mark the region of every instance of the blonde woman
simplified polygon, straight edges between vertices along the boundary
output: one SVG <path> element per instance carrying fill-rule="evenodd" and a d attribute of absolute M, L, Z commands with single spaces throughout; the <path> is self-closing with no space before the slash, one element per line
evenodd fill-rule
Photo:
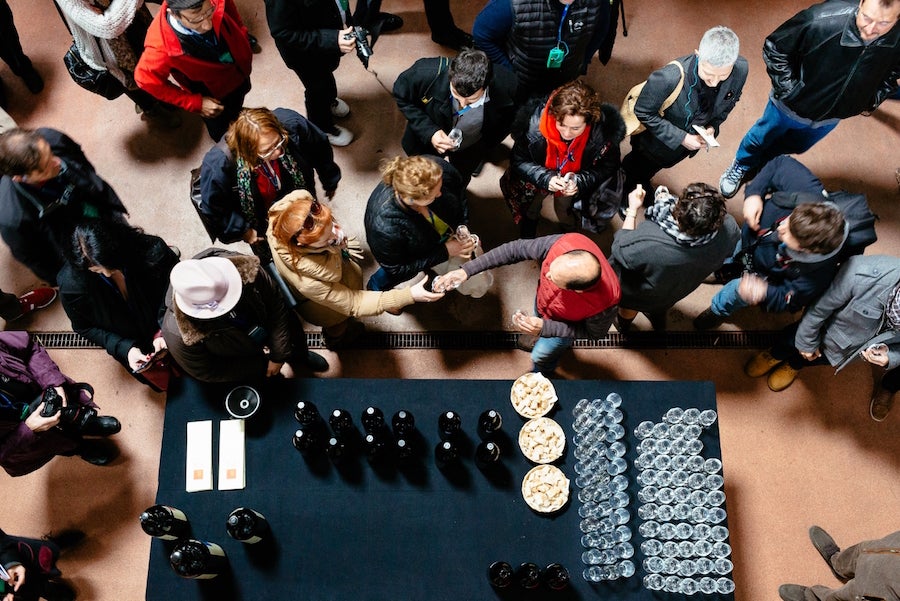
<path fill-rule="evenodd" d="M 344 345 L 363 331 L 362 324 L 356 321 L 356 317 L 381 314 L 386 311 L 395 313 L 415 302 L 433 302 L 444 295 L 424 290 L 424 277 L 412 287 L 381 292 L 365 291 L 362 287 L 362 270 L 355 260 L 361 257 L 358 246 L 349 240 L 327 205 L 320 203 L 306 190 L 296 190 L 271 206 L 267 236 L 276 268 L 298 297 L 298 310 L 305 321 L 321 326 L 326 347 L 333 350 Z"/>

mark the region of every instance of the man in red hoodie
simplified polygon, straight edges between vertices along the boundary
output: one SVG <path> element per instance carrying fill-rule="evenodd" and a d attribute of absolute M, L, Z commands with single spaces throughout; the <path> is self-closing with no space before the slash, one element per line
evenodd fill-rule
<path fill-rule="evenodd" d="M 247 31 L 242 22 L 233 0 L 166 0 L 151 24 L 145 40 L 145 48 L 135 69 L 135 80 L 139 87 L 160 100 L 201 115 L 212 138 L 218 142 L 241 109 L 245 95 L 249 92 L 252 52 Z"/>
<path fill-rule="evenodd" d="M 569 233 L 532 239 L 520 239 L 502 245 L 466 263 L 462 267 L 437 279 L 433 287 L 436 292 L 455 288 L 472 276 L 485 270 L 526 260 L 537 260 L 541 262 L 541 271 L 536 293 L 535 315 L 526 315 L 518 310 L 513 316 L 513 324 L 520 331 L 518 347 L 531 350 L 533 370 L 549 375 L 554 371 L 563 353 L 572 346 L 576 335 L 597 339 L 605 337 L 615 316 L 620 296 L 620 283 L 599 247 L 583 234 Z"/>

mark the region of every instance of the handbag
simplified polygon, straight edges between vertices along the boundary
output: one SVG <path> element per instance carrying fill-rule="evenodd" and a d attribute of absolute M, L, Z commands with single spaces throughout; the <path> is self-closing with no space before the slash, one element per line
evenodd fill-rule
<path fill-rule="evenodd" d="M 124 93 L 125 89 L 122 83 L 106 70 L 100 71 L 93 68 L 86 63 L 73 42 L 63 59 L 68 72 L 75 83 L 85 89 L 110 100 L 116 99 Z"/>

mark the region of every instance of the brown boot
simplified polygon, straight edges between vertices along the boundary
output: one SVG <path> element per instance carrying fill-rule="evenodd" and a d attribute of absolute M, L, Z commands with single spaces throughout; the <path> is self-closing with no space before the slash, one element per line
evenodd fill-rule
<path fill-rule="evenodd" d="M 869 409 L 871 418 L 878 422 L 884 421 L 893 406 L 895 393 L 879 386 L 871 400 Z"/>

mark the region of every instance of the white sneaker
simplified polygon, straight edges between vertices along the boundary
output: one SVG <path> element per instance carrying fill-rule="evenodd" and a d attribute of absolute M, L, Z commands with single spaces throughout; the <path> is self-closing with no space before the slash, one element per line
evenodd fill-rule
<path fill-rule="evenodd" d="M 335 133 L 326 133 L 326 137 L 331 145 L 341 147 L 349 145 L 354 138 L 354 134 L 347 129 L 339 126 L 334 126 Z"/>
<path fill-rule="evenodd" d="M 343 100 L 337 97 L 332 104 L 330 108 L 332 116 L 336 118 L 342 118 L 348 116 L 350 112 L 350 108 L 348 104 Z"/>

